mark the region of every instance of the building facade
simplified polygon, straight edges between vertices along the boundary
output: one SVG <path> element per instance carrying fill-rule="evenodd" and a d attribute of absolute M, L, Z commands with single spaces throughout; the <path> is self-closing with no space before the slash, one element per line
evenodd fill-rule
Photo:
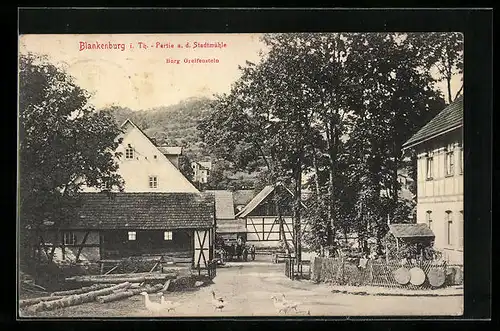
<path fill-rule="evenodd" d="M 147 135 L 130 120 L 126 120 L 121 127 L 123 132 L 117 139 L 123 139 L 115 152 L 122 153 L 118 159 L 119 167 L 117 171 L 124 181 L 124 192 L 103 193 L 85 186 L 80 196 L 80 205 L 60 233 L 48 227 L 42 236 L 44 247 L 56 246 L 55 253 L 62 256 L 62 260 L 95 261 L 106 259 L 118 259 L 133 256 L 157 255 L 189 259 L 194 266 L 206 267 L 213 256 L 215 231 L 215 201 L 213 193 L 200 193 L 178 169 L 178 158 L 182 151 L 179 147 L 157 147 Z"/>
<path fill-rule="evenodd" d="M 209 161 L 201 161 L 197 162 L 192 162 L 193 176 L 193 181 L 198 183 L 205 184 L 208 182 L 208 178 L 209 178 L 212 166 L 212 163 Z"/>
<path fill-rule="evenodd" d="M 442 252 L 444 258 L 451 263 L 463 264 L 463 239 L 464 221 L 463 186 L 464 164 L 463 139 L 463 98 L 461 97 L 449 105 L 405 143 L 403 149 L 413 148 L 417 155 L 417 223 L 425 223 L 435 234 L 434 247 Z"/>
<path fill-rule="evenodd" d="M 124 180 L 124 192 L 158 192 L 197 193 L 200 191 L 178 170 L 178 158 L 181 153 L 180 147 L 158 147 L 149 139 L 145 133 L 130 120 L 126 120 L 121 127 L 123 133 L 119 136 L 122 140 L 116 151 L 122 154 L 118 159 L 119 167 L 118 172 Z M 97 190 L 90 188 L 84 188 L 83 192 L 94 192 Z"/>

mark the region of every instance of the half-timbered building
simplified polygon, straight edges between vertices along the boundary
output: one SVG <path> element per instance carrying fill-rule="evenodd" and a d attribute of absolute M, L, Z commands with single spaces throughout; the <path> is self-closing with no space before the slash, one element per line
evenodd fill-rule
<path fill-rule="evenodd" d="M 294 194 L 283 185 L 272 186 L 270 185 L 265 187 L 239 212 L 235 215 L 237 219 L 241 219 L 245 221 L 245 225 L 247 232 L 247 242 L 253 245 L 257 248 L 276 248 L 280 246 L 283 234 L 280 230 L 280 216 L 283 222 L 284 237 L 290 245 L 292 245 L 294 236 L 293 217 Z M 307 224 L 302 221 L 301 229 L 302 235 L 307 232 Z"/>

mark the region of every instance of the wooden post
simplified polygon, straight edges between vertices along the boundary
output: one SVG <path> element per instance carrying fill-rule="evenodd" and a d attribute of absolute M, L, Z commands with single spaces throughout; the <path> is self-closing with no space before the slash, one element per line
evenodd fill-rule
<path fill-rule="evenodd" d="M 386 263 L 390 262 L 389 261 L 389 257 L 388 246 L 386 242 L 385 244 L 385 253 Z"/>
<path fill-rule="evenodd" d="M 66 256 L 65 252 L 65 249 L 64 234 L 60 237 L 61 241 L 61 248 L 62 254 L 62 258 L 64 261 Z"/>
<path fill-rule="evenodd" d="M 87 231 L 85 234 L 83 240 L 82 238 L 82 242 L 79 248 L 78 249 L 76 257 L 76 262 L 79 262 L 79 258 L 83 248 L 84 243 L 85 244 L 90 231 Z"/>

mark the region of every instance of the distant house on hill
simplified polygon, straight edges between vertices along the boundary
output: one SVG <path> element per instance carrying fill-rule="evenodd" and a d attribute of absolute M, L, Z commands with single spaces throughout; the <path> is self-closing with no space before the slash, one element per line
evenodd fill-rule
<path fill-rule="evenodd" d="M 193 181 L 198 183 L 205 184 L 207 183 L 212 169 L 212 162 L 208 161 L 196 161 L 191 164 L 194 173 L 193 177 Z"/>

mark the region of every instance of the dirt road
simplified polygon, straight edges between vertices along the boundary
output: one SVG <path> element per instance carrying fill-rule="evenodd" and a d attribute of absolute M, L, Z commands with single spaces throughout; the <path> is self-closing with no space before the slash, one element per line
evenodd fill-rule
<path fill-rule="evenodd" d="M 462 315 L 463 297 L 410 297 L 366 296 L 332 293 L 330 287 L 324 284 L 313 284 L 308 281 L 292 281 L 285 277 L 283 272 L 284 264 L 277 264 L 258 262 L 249 262 L 218 269 L 214 284 L 191 291 L 185 292 L 172 292 L 166 293 L 166 299 L 181 303 L 175 312 L 163 312 L 161 316 L 183 317 L 192 316 L 270 316 L 285 315 L 282 313 L 278 314 L 270 297 L 276 295 L 281 298 L 283 292 L 288 300 L 301 302 L 298 308 L 298 312 L 291 311 L 287 315 L 306 315 L 308 310 L 312 316 L 361 316 L 388 315 Z M 49 312 L 40 313 L 40 316 L 55 317 L 100 317 L 151 316 L 145 308 L 143 296 L 136 296 L 125 300 L 104 304 L 90 303 Z M 211 299 L 212 289 L 218 295 L 226 299 L 227 303 L 221 312 L 214 310 Z M 151 295 L 151 301 L 159 301 L 158 295 Z"/>

